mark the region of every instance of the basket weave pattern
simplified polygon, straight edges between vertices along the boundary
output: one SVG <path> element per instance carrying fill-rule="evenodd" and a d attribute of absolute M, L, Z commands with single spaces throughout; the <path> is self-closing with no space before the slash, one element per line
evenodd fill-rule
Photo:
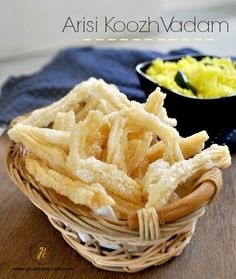
<path fill-rule="evenodd" d="M 139 231 L 130 230 L 128 226 L 128 221 L 110 221 L 95 215 L 85 207 L 75 205 L 65 198 L 61 197 L 52 190 L 42 186 L 33 179 L 25 170 L 23 158 L 25 154 L 24 147 L 18 144 L 12 143 L 7 153 L 6 160 L 6 166 L 9 174 L 13 181 L 30 200 L 47 215 L 49 220 L 54 227 L 61 232 L 66 242 L 80 254 L 98 268 L 114 271 L 127 272 L 136 272 L 154 265 L 160 265 L 181 253 L 190 240 L 193 234 L 197 220 L 204 214 L 206 202 L 196 210 L 189 214 L 175 221 L 164 225 L 161 218 L 153 208 L 139 210 L 137 213 L 139 225 Z M 216 193 L 219 191 L 221 183 L 221 173 L 213 174 L 210 171 L 201 177 L 200 182 L 204 184 L 206 181 L 214 183 Z M 81 239 L 81 233 L 88 234 L 87 241 Z M 116 247 L 111 249 L 103 247 L 110 244 Z"/>

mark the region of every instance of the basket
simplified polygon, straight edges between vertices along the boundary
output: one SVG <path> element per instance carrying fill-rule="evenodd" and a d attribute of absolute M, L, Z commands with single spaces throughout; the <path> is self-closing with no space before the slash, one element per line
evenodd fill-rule
<path fill-rule="evenodd" d="M 203 175 L 194 186 L 191 193 L 158 211 L 153 208 L 147 209 L 144 208 L 139 210 L 126 221 L 112 221 L 93 214 L 90 210 L 85 207 L 76 205 L 64 197 L 49 189 L 42 186 L 33 179 L 25 170 L 23 158 L 25 154 L 25 150 L 23 146 L 19 144 L 11 143 L 6 155 L 6 168 L 12 180 L 29 199 L 40 209 L 47 215 L 49 220 L 54 227 L 59 230 L 67 243 L 81 255 L 89 261 L 95 266 L 102 269 L 113 271 L 134 273 L 145 269 L 151 266 L 158 266 L 179 255 L 190 241 L 194 233 L 196 222 L 204 213 L 206 206 L 220 190 L 222 183 L 221 171 L 215 168 Z"/>

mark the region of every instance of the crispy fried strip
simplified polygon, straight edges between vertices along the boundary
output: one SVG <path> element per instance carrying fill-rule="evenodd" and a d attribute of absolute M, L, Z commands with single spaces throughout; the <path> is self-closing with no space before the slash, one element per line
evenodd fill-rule
<path fill-rule="evenodd" d="M 141 181 L 143 178 L 146 172 L 149 165 L 149 162 L 144 158 L 139 164 L 137 168 L 133 171 L 132 176 L 132 178 L 136 180 L 137 181 Z"/>
<path fill-rule="evenodd" d="M 182 151 L 184 158 L 187 159 L 200 152 L 204 147 L 205 141 L 207 141 L 209 137 L 205 130 L 200 132 L 186 138 L 180 138 L 180 147 Z M 164 150 L 164 146 L 162 141 L 159 141 L 154 145 L 150 148 L 146 156 L 146 159 L 151 163 L 161 158 L 162 158 Z"/>
<path fill-rule="evenodd" d="M 42 127 L 46 127 L 55 120 L 55 115 L 59 112 L 67 112 L 71 110 L 75 111 L 80 103 L 81 102 L 86 100 L 90 94 L 90 90 L 91 85 L 95 82 L 95 78 L 90 78 L 90 79 L 76 86 L 64 97 L 50 105 L 46 107 L 33 111 L 30 116 L 29 116 L 25 119 L 21 121 L 21 123 L 33 126 Z"/>
<path fill-rule="evenodd" d="M 127 99 L 126 95 L 125 95 L 118 90 L 115 86 L 110 85 L 106 83 L 102 80 L 100 79 L 92 85 L 91 90 L 92 94 L 93 94 L 99 98 L 106 100 L 108 103 L 109 104 L 117 110 L 119 110 L 125 108 L 132 106 L 131 105 L 130 101 Z"/>
<path fill-rule="evenodd" d="M 175 125 L 176 127 L 177 123 L 176 119 L 169 118 L 167 115 L 166 110 L 163 106 L 164 104 L 164 99 L 166 98 L 166 94 L 163 94 L 160 90 L 160 88 L 157 88 L 154 92 L 150 94 L 145 105 L 144 104 L 144 109 L 150 113 L 152 113 L 157 116 L 166 124 L 174 127 Z"/>
<path fill-rule="evenodd" d="M 70 149 L 69 154 L 67 158 L 66 167 L 70 169 L 70 171 L 74 174 L 76 170 L 76 166 L 77 162 L 80 158 L 86 158 L 85 148 L 86 144 L 86 140 L 88 135 L 88 129 L 84 127 L 84 123 L 83 122 L 79 122 L 78 125 L 77 123 L 71 133 L 70 140 Z"/>
<path fill-rule="evenodd" d="M 121 171 L 114 165 L 105 163 L 94 158 L 92 157 L 82 161 L 82 159 L 77 161 L 77 167 L 76 174 L 79 179 L 87 183 L 94 183 L 96 182 L 100 184 L 109 191 L 121 197 L 126 200 L 131 201 L 136 204 L 140 204 L 142 197 L 141 186 L 127 175 L 125 172 Z"/>
<path fill-rule="evenodd" d="M 147 101 L 144 106 L 144 109 L 148 112 L 153 114 L 157 116 L 166 124 L 174 127 L 175 125 L 176 127 L 177 123 L 176 119 L 172 119 L 168 117 L 165 108 L 163 107 L 164 103 L 164 99 L 166 98 L 166 94 L 164 94 L 161 92 L 159 87 L 157 87 L 156 90 L 149 95 Z"/>
<path fill-rule="evenodd" d="M 86 118 L 85 123 L 89 129 L 87 140 L 86 150 L 86 156 L 88 157 L 92 156 L 93 157 L 100 158 L 102 151 L 102 149 L 105 145 L 107 141 L 107 136 L 108 134 L 106 130 L 107 126 L 104 120 L 104 117 L 102 112 L 97 110 L 95 111 L 90 111 Z"/>
<path fill-rule="evenodd" d="M 120 142 L 119 147 L 118 145 L 115 152 L 113 155 L 113 164 L 116 165 L 119 170 L 123 170 L 123 171 L 127 172 L 127 165 L 125 156 L 127 152 L 127 135 L 128 131 L 125 129 L 124 129 L 120 139 Z"/>
<path fill-rule="evenodd" d="M 97 109 L 103 113 L 104 113 L 104 115 L 108 114 L 114 111 L 116 111 L 116 109 L 114 108 L 109 104 L 108 103 L 106 100 L 102 99 L 101 100 L 100 98 L 99 103 L 97 107 Z"/>
<path fill-rule="evenodd" d="M 106 161 L 107 163 L 116 165 L 119 170 L 121 170 L 126 171 L 127 169 L 125 158 L 124 150 L 125 146 L 124 142 L 127 140 L 127 131 L 125 134 L 124 130 L 126 122 L 126 119 L 121 117 L 117 117 L 115 120 L 110 132 L 107 144 L 107 156 Z"/>
<path fill-rule="evenodd" d="M 171 126 L 174 127 L 177 125 L 177 120 L 174 118 L 172 118 L 168 117 L 166 108 L 163 107 L 160 112 L 160 115 L 159 116 L 162 121 L 166 124 Z"/>
<path fill-rule="evenodd" d="M 153 139 L 153 135 L 149 131 L 145 131 L 145 129 L 144 128 L 128 126 L 127 129 L 129 129 L 128 139 L 128 143 L 126 155 L 126 159 L 128 166 L 128 174 L 133 178 L 137 179 L 137 180 L 141 179 L 146 171 L 147 166 L 146 168 L 145 166 L 149 164 L 148 163 L 146 159 L 145 161 L 145 156 L 148 150 Z"/>
<path fill-rule="evenodd" d="M 145 104 L 137 102 L 137 101 L 132 100 L 131 102 L 130 100 L 131 106 L 128 107 L 130 107 L 144 109 L 144 106 Z"/>
<path fill-rule="evenodd" d="M 152 113 L 158 116 L 164 103 L 165 96 L 166 95 L 161 92 L 159 87 L 157 87 L 156 90 L 151 93 L 148 97 L 146 102 L 144 106 L 144 108 L 147 112 Z"/>
<path fill-rule="evenodd" d="M 144 177 L 142 181 L 142 186 L 147 190 L 149 185 L 152 184 L 156 184 L 164 173 L 170 168 L 170 164 L 167 162 L 161 159 L 158 160 L 154 162 L 149 165 Z"/>
<path fill-rule="evenodd" d="M 157 117 L 141 109 L 137 108 L 130 108 L 132 109 L 127 109 L 120 111 L 127 117 L 130 122 L 142 127 L 149 131 L 153 132 L 154 135 L 158 135 L 161 139 L 164 145 L 164 150 L 163 159 L 171 163 L 184 159 L 179 145 L 179 135 L 176 129 L 164 123 Z"/>
<path fill-rule="evenodd" d="M 154 207 L 158 209 L 166 205 L 171 195 L 180 183 L 184 182 L 188 179 L 196 175 L 196 174 L 200 175 L 214 167 L 223 168 L 229 167 L 231 163 L 231 159 L 228 148 L 227 146 L 219 146 L 215 144 L 209 148 L 196 155 L 192 158 L 187 160 L 183 160 L 172 165 L 161 177 L 157 183 L 150 184 L 148 188 L 148 201 L 145 207 Z"/>
<path fill-rule="evenodd" d="M 85 105 L 83 107 L 76 115 L 76 122 L 78 122 L 84 120 L 89 112 L 89 111 L 94 110 L 96 109 L 98 104 L 99 104 L 99 99 L 94 96 L 90 96 L 90 98 L 89 96 Z"/>
<path fill-rule="evenodd" d="M 63 149 L 67 154 L 69 150 L 70 136 L 70 132 L 66 131 L 55 130 L 46 128 L 40 128 L 22 124 L 21 125 L 20 123 L 15 125 L 12 129 L 13 129 L 13 132 L 9 130 L 9 135 L 17 133 L 24 133 L 28 135 L 33 138 L 33 139 L 39 143 L 54 146 L 58 146 L 56 147 Z M 20 142 L 20 137 L 19 140 Z"/>
<path fill-rule="evenodd" d="M 53 129 L 57 130 L 66 131 L 71 131 L 73 128 L 75 124 L 75 115 L 73 111 L 72 110 L 68 112 L 58 112 L 55 117 L 53 125 Z"/>
<path fill-rule="evenodd" d="M 67 155 L 61 148 L 48 144 L 42 143 L 35 138 L 33 138 L 28 130 L 21 131 L 19 128 L 18 123 L 18 125 L 9 130 L 8 133 L 9 137 L 16 142 L 22 143 L 27 150 L 27 151 L 31 152 L 41 159 L 41 160 L 46 162 L 50 167 L 68 174 L 69 173 L 67 169 L 66 168 L 66 159 Z"/>
<path fill-rule="evenodd" d="M 146 199 L 148 198 L 148 192 L 149 186 L 153 184 L 157 184 L 160 179 L 168 170 L 170 166 L 170 164 L 161 159 L 159 160 L 158 160 L 149 165 L 144 177 L 142 181 L 141 180 L 141 184 L 143 187 L 143 193 Z"/>
<path fill-rule="evenodd" d="M 77 161 L 80 159 L 84 159 L 94 154 L 90 154 L 94 149 L 95 153 L 96 151 L 92 145 L 98 137 L 98 131 L 101 127 L 103 123 L 103 115 L 101 112 L 97 111 L 90 111 L 86 117 L 84 121 L 81 121 L 77 124 L 75 126 L 71 133 L 70 142 L 70 148 L 69 155 L 67 159 L 67 167 L 75 174 Z M 90 148 L 91 149 L 87 148 L 87 143 L 89 139 L 89 134 L 90 136 Z M 102 150 L 100 148 L 100 154 Z"/>
<path fill-rule="evenodd" d="M 127 166 L 128 164 L 128 163 L 134 155 L 136 151 L 139 147 L 141 143 L 139 142 L 142 140 L 138 139 L 131 139 L 130 141 L 129 139 L 127 146 L 128 144 L 126 156 Z"/>
<path fill-rule="evenodd" d="M 28 156 L 26 156 L 25 162 L 27 171 L 35 178 L 35 180 L 45 187 L 51 188 L 58 193 L 67 197 L 75 203 L 85 205 L 93 209 L 99 208 L 103 206 L 113 205 L 114 201 L 106 192 L 102 186 L 98 184 L 94 184 L 88 185 L 78 180 L 76 181 L 69 178 L 59 173 L 52 169 L 48 168 L 44 162 L 38 160 Z"/>
<path fill-rule="evenodd" d="M 131 176 L 132 176 L 133 172 L 144 158 L 150 146 L 150 144 L 152 140 L 152 133 L 148 131 L 148 132 L 143 133 L 143 135 L 142 139 L 138 140 L 137 145 L 134 152 L 127 162 L 128 168 L 128 175 Z M 129 149 L 129 144 L 128 147 Z"/>
<path fill-rule="evenodd" d="M 182 138 L 180 141 L 180 146 L 186 160 L 196 154 L 201 152 L 205 145 L 205 143 L 209 138 L 209 137 L 206 131 L 202 131 L 186 138 Z"/>

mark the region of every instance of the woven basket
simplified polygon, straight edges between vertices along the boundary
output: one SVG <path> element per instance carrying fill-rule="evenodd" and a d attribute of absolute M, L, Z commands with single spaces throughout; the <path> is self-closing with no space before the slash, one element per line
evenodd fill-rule
<path fill-rule="evenodd" d="M 111 221 L 94 215 L 90 210 L 85 207 L 76 205 L 64 197 L 49 189 L 42 186 L 38 183 L 26 172 L 23 159 L 25 152 L 24 147 L 18 144 L 11 143 L 6 155 L 6 166 L 9 174 L 13 181 L 30 200 L 47 215 L 49 220 L 54 227 L 61 232 L 63 237 L 67 243 L 81 255 L 97 267 L 106 270 L 124 272 L 137 272 L 152 266 L 160 265 L 181 253 L 190 240 L 193 234 L 197 220 L 204 214 L 205 207 L 220 190 L 222 182 L 222 178 L 220 170 L 214 169 L 204 174 L 193 187 L 193 192 L 189 194 L 181 199 L 158 211 L 152 208 L 138 210 L 136 214 L 130 216 L 129 221 Z M 81 237 L 82 234 L 86 236 L 85 239 Z"/>

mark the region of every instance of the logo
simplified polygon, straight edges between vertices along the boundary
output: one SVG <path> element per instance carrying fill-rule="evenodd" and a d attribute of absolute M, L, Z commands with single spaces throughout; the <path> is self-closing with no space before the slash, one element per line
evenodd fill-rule
<path fill-rule="evenodd" d="M 50 262 L 52 260 L 53 256 L 53 249 L 51 244 L 47 241 L 43 241 L 45 240 L 41 241 L 38 241 L 32 244 L 32 245 L 30 248 L 30 254 L 32 261 L 33 261 L 38 264 L 46 264 Z"/>

